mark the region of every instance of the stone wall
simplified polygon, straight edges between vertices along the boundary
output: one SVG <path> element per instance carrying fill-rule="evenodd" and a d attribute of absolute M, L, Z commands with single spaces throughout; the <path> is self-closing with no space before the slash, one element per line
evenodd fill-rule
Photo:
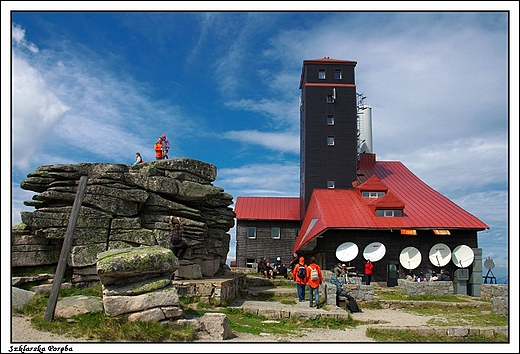
<path fill-rule="evenodd" d="M 231 207 L 234 198 L 212 183 L 216 178 L 217 171 L 215 165 L 191 159 L 180 158 L 148 162 L 134 166 L 118 164 L 94 163 L 47 165 L 39 167 L 21 182 L 21 188 L 39 193 L 33 196 L 32 201 L 24 201 L 25 205 L 34 207 L 36 211 L 20 213 L 24 227 L 12 229 L 12 267 L 23 267 L 57 265 L 80 178 L 87 175 L 87 183 L 74 234 L 68 264 L 73 269 L 72 282 L 79 285 L 100 280 L 96 271 L 96 258 L 99 253 L 113 249 L 146 246 L 159 246 L 171 249 L 169 216 L 180 217 L 189 248 L 180 266 L 199 265 L 203 277 L 229 272 L 229 267 L 225 264 L 229 247 L 230 236 L 227 232 L 234 226 L 235 214 Z"/>
<path fill-rule="evenodd" d="M 187 297 L 198 298 L 199 303 L 209 304 L 217 306 L 222 306 L 229 305 L 234 300 L 240 297 L 240 291 L 245 287 L 246 281 L 246 276 L 238 274 L 237 275 L 220 278 L 216 278 L 209 281 L 199 280 L 195 279 L 191 280 L 173 280 L 172 283 L 181 297 Z"/>
<path fill-rule="evenodd" d="M 492 299 L 493 309 L 494 313 L 504 315 L 508 315 L 509 296 L 509 289 L 508 284 L 481 284 L 481 297 L 487 299 Z"/>
<path fill-rule="evenodd" d="M 411 296 L 426 295 L 440 296 L 447 295 L 454 295 L 454 287 L 452 281 L 445 281 L 423 282 L 414 282 L 402 279 L 398 279 L 398 289 L 402 292 Z"/>

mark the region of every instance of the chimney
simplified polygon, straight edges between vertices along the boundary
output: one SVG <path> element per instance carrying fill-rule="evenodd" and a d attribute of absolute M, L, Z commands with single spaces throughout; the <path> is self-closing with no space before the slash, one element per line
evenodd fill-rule
<path fill-rule="evenodd" d="M 376 163 L 376 154 L 368 153 L 363 153 L 359 155 L 359 164 L 362 165 L 375 165 Z"/>

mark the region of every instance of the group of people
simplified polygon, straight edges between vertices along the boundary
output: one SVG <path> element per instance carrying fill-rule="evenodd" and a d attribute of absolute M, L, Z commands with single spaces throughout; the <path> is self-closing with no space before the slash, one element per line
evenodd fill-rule
<path fill-rule="evenodd" d="M 429 278 L 425 276 L 421 271 L 419 275 L 414 274 L 413 270 L 409 270 L 408 274 L 406 276 L 406 280 L 416 282 L 426 282 L 431 281 L 429 282 L 438 281 L 451 281 L 450 271 L 441 268 L 439 276 L 435 271 L 432 271 L 432 272 Z"/>
<path fill-rule="evenodd" d="M 163 135 L 159 137 L 154 147 L 155 152 L 156 160 L 169 159 L 168 154 L 170 147 L 170 143 L 166 136 L 167 135 Z"/>
<path fill-rule="evenodd" d="M 316 309 L 320 307 L 319 294 L 319 287 L 322 283 L 323 279 L 322 271 L 319 265 L 317 264 L 314 256 L 310 257 L 308 267 L 305 263 L 305 259 L 303 256 L 299 258 L 298 263 L 294 267 L 292 273 L 293 280 L 296 282 L 299 302 L 303 302 L 305 299 L 305 294 L 306 286 L 309 285 L 309 307 L 314 307 L 314 301 L 316 305 Z"/>
<path fill-rule="evenodd" d="M 157 141 L 154 145 L 154 148 L 156 160 L 169 159 L 168 154 L 170 147 L 170 143 L 165 134 L 163 134 L 163 135 L 159 137 Z M 136 152 L 135 156 L 136 160 L 135 161 L 132 165 L 137 165 L 141 163 L 144 163 L 144 160 L 141 155 L 140 152 Z"/>
<path fill-rule="evenodd" d="M 282 262 L 280 256 L 272 263 L 267 261 L 267 257 L 264 256 L 260 261 L 258 267 L 259 272 L 261 273 L 269 279 L 278 276 L 282 276 L 287 279 L 288 277 L 288 269 L 285 263 Z"/>

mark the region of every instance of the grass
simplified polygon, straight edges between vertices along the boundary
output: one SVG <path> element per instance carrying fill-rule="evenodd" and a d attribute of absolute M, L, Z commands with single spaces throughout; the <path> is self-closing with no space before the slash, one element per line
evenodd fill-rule
<path fill-rule="evenodd" d="M 32 325 L 40 330 L 103 342 L 191 342 L 195 340 L 196 330 L 193 326 L 177 326 L 173 323 L 141 322 L 130 322 L 122 316 L 110 317 L 102 313 L 78 315 L 68 319 L 56 318 L 49 322 L 43 320 L 50 292 L 37 293 L 20 311 L 15 311 L 31 318 Z M 411 297 L 405 294 L 379 287 L 373 301 L 360 303 L 363 309 L 382 307 L 377 300 L 399 300 L 405 302 L 400 305 L 402 310 L 425 316 L 435 316 L 427 322 L 433 326 L 472 326 L 477 327 L 508 326 L 508 317 L 495 314 L 490 301 L 479 301 L 479 306 L 464 305 L 476 300 L 466 296 L 458 295 L 440 297 L 418 296 Z M 313 320 L 295 317 L 273 320 L 268 320 L 264 317 L 259 317 L 241 309 L 214 306 L 200 302 L 200 297 L 180 297 L 180 303 L 186 317 L 194 317 L 210 312 L 220 312 L 226 314 L 232 331 L 236 333 L 250 333 L 258 336 L 264 333 L 282 336 L 299 336 L 309 328 L 338 329 L 354 328 L 364 322 L 354 320 L 350 315 L 346 318 L 317 318 Z M 366 335 L 379 342 L 465 342 L 469 343 L 486 342 L 507 342 L 508 337 L 498 333 L 493 337 L 473 334 L 467 337 L 452 337 L 421 334 L 410 330 L 396 330 L 369 328 Z M 61 289 L 58 300 L 66 297 L 80 295 L 102 297 L 102 287 L 100 283 L 93 287 Z M 262 294 L 254 298 L 262 301 L 283 303 L 289 305 L 296 305 L 296 296 L 290 295 Z M 418 307 L 417 302 L 423 302 Z"/>
<path fill-rule="evenodd" d="M 238 333 L 248 333 L 256 335 L 266 334 L 270 334 L 282 336 L 299 336 L 306 329 L 314 328 L 331 329 L 342 329 L 355 327 L 360 322 L 353 320 L 349 315 L 349 319 L 339 318 L 318 318 L 313 320 L 296 317 L 285 318 L 273 320 L 269 320 L 262 316 L 258 316 L 242 309 L 228 308 L 224 308 L 220 311 L 225 314 L 228 319 L 232 331 Z M 189 310 L 184 312 L 193 315 L 201 315 L 206 312 L 216 312 L 212 311 Z"/>
<path fill-rule="evenodd" d="M 503 343 L 508 343 L 508 338 L 504 334 L 495 334 L 494 338 L 482 335 L 471 334 L 466 337 L 439 336 L 434 334 L 422 335 L 415 331 L 409 330 L 395 330 L 372 328 L 368 328 L 366 334 L 367 336 L 372 338 L 377 342 L 393 343 L 397 342 L 410 343 L 426 343 L 430 342 L 435 343 L 488 343 L 492 342 Z"/>
<path fill-rule="evenodd" d="M 61 318 L 55 318 L 49 322 L 44 320 L 44 316 L 48 303 L 50 291 L 37 293 L 20 311 L 15 311 L 31 318 L 32 325 L 37 329 L 63 335 L 67 335 L 77 338 L 86 338 L 90 340 L 102 342 L 192 342 L 195 338 L 195 328 L 191 326 L 179 326 L 153 322 L 132 322 L 123 317 L 109 317 L 103 313 L 105 312 L 77 315 L 69 319 Z M 80 295 L 102 297 L 101 283 L 91 288 L 81 288 L 61 289 L 58 300 L 64 297 Z"/>

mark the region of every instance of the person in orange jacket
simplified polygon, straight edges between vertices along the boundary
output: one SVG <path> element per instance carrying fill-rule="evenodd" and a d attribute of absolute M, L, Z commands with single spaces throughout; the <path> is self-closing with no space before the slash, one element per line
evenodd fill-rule
<path fill-rule="evenodd" d="M 313 255 L 310 259 L 310 264 L 307 270 L 308 274 L 309 296 L 310 304 L 309 302 L 309 307 L 313 307 L 313 298 L 315 298 L 316 304 L 317 309 L 320 307 L 319 296 L 319 286 L 322 284 L 323 278 L 322 272 L 320 266 L 316 264 L 316 260 Z"/>
<path fill-rule="evenodd" d="M 154 144 L 154 148 L 155 152 L 156 160 L 162 160 L 163 158 L 162 138 L 163 137 L 159 137 L 157 143 Z"/>
<path fill-rule="evenodd" d="M 303 256 L 299 258 L 299 263 L 295 265 L 294 269 L 292 273 L 293 279 L 296 283 L 297 287 L 299 302 L 303 302 L 305 299 L 305 288 L 308 281 L 308 277 L 310 273 L 305 264 L 305 260 Z M 303 268 L 302 272 L 299 272 L 300 268 Z"/>

